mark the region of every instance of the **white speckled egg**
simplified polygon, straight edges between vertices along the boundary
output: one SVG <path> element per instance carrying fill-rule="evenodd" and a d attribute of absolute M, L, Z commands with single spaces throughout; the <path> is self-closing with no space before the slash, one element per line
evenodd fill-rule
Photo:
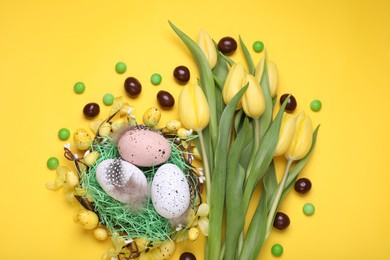
<path fill-rule="evenodd" d="M 155 131 L 144 128 L 135 128 L 127 131 L 121 135 L 118 141 L 118 147 L 119 153 L 124 160 L 133 164 L 137 166 L 144 167 L 150 167 L 155 165 L 159 165 L 167 161 L 171 154 L 171 148 L 169 143 L 162 135 Z"/>
<path fill-rule="evenodd" d="M 104 191 L 110 196 L 116 200 L 130 205 L 131 206 L 137 207 L 145 201 L 149 193 L 149 190 L 147 180 L 143 172 L 137 167 L 125 161 L 118 159 L 108 159 L 99 163 L 96 169 L 96 179 Z"/>
<path fill-rule="evenodd" d="M 184 214 L 187 210 L 190 204 L 190 192 L 189 185 L 186 178 L 184 174 L 179 167 L 171 163 L 167 163 L 159 167 L 154 176 L 151 187 L 151 197 L 154 207 L 158 214 L 168 219 L 174 219 L 179 217 Z"/>

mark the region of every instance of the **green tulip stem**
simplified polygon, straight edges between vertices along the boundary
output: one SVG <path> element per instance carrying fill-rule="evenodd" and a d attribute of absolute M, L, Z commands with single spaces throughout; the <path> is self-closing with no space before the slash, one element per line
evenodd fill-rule
<path fill-rule="evenodd" d="M 277 210 L 281 196 L 283 192 L 284 188 L 289 172 L 289 171 L 294 160 L 289 159 L 287 162 L 287 164 L 281 181 L 278 188 L 276 195 L 271 207 L 268 217 L 267 221 L 267 225 L 266 238 L 269 236 L 274 219 L 275 214 Z"/>
<path fill-rule="evenodd" d="M 202 130 L 198 131 L 197 131 L 201 147 L 202 159 L 203 160 L 204 172 L 206 179 L 206 195 L 207 203 L 210 203 L 211 182 L 210 171 L 208 157 L 206 153 L 204 137 L 203 138 Z"/>
<path fill-rule="evenodd" d="M 257 152 L 260 142 L 260 122 L 259 118 L 253 120 L 254 124 L 254 143 L 252 151 L 251 156 L 246 173 L 246 177 L 245 182 L 246 183 L 251 172 L 255 156 Z"/>

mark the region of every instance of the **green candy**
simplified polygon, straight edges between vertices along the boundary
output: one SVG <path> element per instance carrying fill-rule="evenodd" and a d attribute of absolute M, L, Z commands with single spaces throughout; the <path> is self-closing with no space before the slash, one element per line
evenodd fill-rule
<path fill-rule="evenodd" d="M 322 104 L 320 100 L 313 100 L 310 104 L 310 106 L 311 110 L 316 112 L 320 110 L 322 106 Z"/>
<path fill-rule="evenodd" d="M 108 106 L 113 104 L 114 100 L 114 96 L 111 94 L 108 93 L 104 95 L 103 98 L 103 103 Z"/>
<path fill-rule="evenodd" d="M 80 94 L 81 94 L 85 91 L 85 87 L 84 83 L 80 82 L 76 82 L 78 83 L 75 83 L 74 88 L 73 88 L 75 93 Z"/>
<path fill-rule="evenodd" d="M 70 131 L 66 128 L 62 128 L 58 131 L 58 135 L 59 139 L 64 140 L 64 141 L 68 139 L 70 136 Z"/>
<path fill-rule="evenodd" d="M 303 211 L 305 215 L 310 216 L 314 214 L 315 210 L 315 209 L 314 205 L 310 203 L 306 203 L 303 207 Z"/>
<path fill-rule="evenodd" d="M 274 244 L 271 249 L 272 254 L 275 256 L 281 256 L 283 253 L 283 247 L 279 244 Z"/>
<path fill-rule="evenodd" d="M 127 65 L 123 62 L 117 62 L 115 68 L 115 69 L 117 73 L 122 74 L 126 71 L 127 67 Z"/>
<path fill-rule="evenodd" d="M 162 80 L 162 76 L 160 74 L 156 73 L 152 74 L 152 75 L 150 79 L 152 84 L 154 85 L 158 85 L 160 84 Z"/>
<path fill-rule="evenodd" d="M 263 42 L 259 41 L 255 41 L 253 44 L 253 48 L 255 52 L 259 53 L 260 52 L 264 49 L 264 45 Z"/>
<path fill-rule="evenodd" d="M 47 166 L 48 168 L 53 170 L 57 168 L 59 164 L 59 160 L 55 157 L 50 157 L 47 161 Z"/>

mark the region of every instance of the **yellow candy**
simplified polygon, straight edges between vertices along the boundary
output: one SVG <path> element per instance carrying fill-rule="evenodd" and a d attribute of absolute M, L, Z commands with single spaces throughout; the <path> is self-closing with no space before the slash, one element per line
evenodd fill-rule
<path fill-rule="evenodd" d="M 189 134 L 189 132 L 190 131 L 185 128 L 179 128 L 177 131 L 177 135 L 180 139 L 185 140 L 189 138 L 188 132 Z"/>
<path fill-rule="evenodd" d="M 74 171 L 70 170 L 68 170 L 65 176 L 66 180 L 66 182 L 70 187 L 74 187 L 79 184 L 79 180 L 78 176 Z"/>
<path fill-rule="evenodd" d="M 176 247 L 175 246 L 175 242 L 168 240 L 162 243 L 160 247 L 160 252 L 162 253 L 163 259 L 169 259 L 174 253 Z"/>
<path fill-rule="evenodd" d="M 77 129 L 73 136 L 74 143 L 79 150 L 85 150 L 89 149 L 92 142 L 92 138 L 89 134 L 85 129 Z"/>
<path fill-rule="evenodd" d="M 190 241 L 195 241 L 199 236 L 199 230 L 197 228 L 193 227 L 189 230 L 188 235 L 188 237 Z"/>
<path fill-rule="evenodd" d="M 76 218 L 77 221 L 81 224 L 83 228 L 89 230 L 93 229 L 98 225 L 99 221 L 97 214 L 91 211 L 87 210 L 81 210 L 81 211 L 77 213 Z"/>
<path fill-rule="evenodd" d="M 85 156 L 84 159 L 85 164 L 89 165 L 87 166 L 92 166 L 94 163 L 95 165 L 95 163 L 99 156 L 99 153 L 96 151 L 92 151 L 94 152 L 87 153 L 89 154 Z"/>
<path fill-rule="evenodd" d="M 154 107 L 153 107 L 146 110 L 143 116 L 143 122 L 146 126 L 151 127 L 155 127 L 159 123 L 161 116 L 161 112 L 158 108 Z"/>
<path fill-rule="evenodd" d="M 106 229 L 101 227 L 97 227 L 93 232 L 94 236 L 97 240 L 102 241 L 106 240 L 108 236 L 108 233 Z"/>
<path fill-rule="evenodd" d="M 167 122 L 166 126 L 167 130 L 174 132 L 176 132 L 180 127 L 181 129 L 182 125 L 180 121 L 176 120 L 171 120 Z"/>

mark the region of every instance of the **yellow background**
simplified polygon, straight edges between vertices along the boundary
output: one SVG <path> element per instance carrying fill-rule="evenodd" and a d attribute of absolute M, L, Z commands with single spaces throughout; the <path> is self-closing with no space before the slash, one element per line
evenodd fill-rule
<path fill-rule="evenodd" d="M 270 58 L 278 64 L 280 78 L 279 93 L 292 92 L 298 101 L 297 111 L 305 110 L 311 117 L 314 125 L 321 124 L 316 152 L 301 175 L 311 178 L 314 187 L 307 196 L 298 196 L 293 190 L 281 207 L 290 217 L 292 225 L 284 232 L 273 231 L 260 256 L 265 260 L 274 259 L 269 250 L 274 243 L 282 243 L 284 250 L 283 259 L 389 259 L 390 227 L 389 222 L 390 200 L 388 157 L 390 127 L 388 122 L 390 74 L 390 1 L 370 0 L 342 1 L 338 0 L 250 1 L 163 0 L 67 1 L 0 1 L 0 85 L 2 96 L 0 104 L 1 121 L 0 134 L 1 181 L 0 196 L 0 259 L 49 259 L 94 260 L 99 258 L 109 246 L 108 242 L 96 242 L 91 233 L 83 230 L 71 219 L 76 209 L 67 203 L 62 191 L 54 192 L 46 190 L 45 183 L 54 179 L 55 173 L 46 167 L 46 160 L 52 156 L 59 157 L 62 164 L 69 164 L 63 157 L 62 147 L 64 143 L 57 138 L 57 131 L 64 126 L 73 132 L 80 127 L 88 128 L 88 121 L 82 117 L 82 108 L 87 102 L 96 101 L 101 105 L 101 114 L 104 118 L 110 109 L 102 104 L 103 94 L 125 95 L 122 85 L 127 76 L 137 77 L 145 86 L 139 98 L 132 100 L 126 97 L 137 109 L 136 114 L 139 119 L 146 108 L 157 105 L 155 97 L 158 90 L 165 89 L 177 96 L 181 88 L 172 78 L 173 68 L 183 63 L 191 69 L 193 81 L 197 76 L 197 70 L 187 50 L 167 24 L 168 18 L 190 36 L 196 38 L 198 30 L 203 27 L 217 40 L 224 36 L 242 37 L 249 47 L 257 39 L 265 43 Z M 195 252 L 198 259 L 202 259 L 202 240 L 181 245 L 173 259 L 178 259 L 180 252 L 187 250 Z M 311 201 L 316 207 L 315 215 L 308 217 L 302 214 L 302 205 Z M 149 76 L 157 71 L 164 77 L 161 86 L 151 86 Z M 310 111 L 309 104 L 314 98 L 323 101 L 323 109 L 317 113 Z M 86 83 L 86 91 L 81 96 L 73 93 L 73 84 L 78 81 Z M 128 67 L 127 72 L 120 76 L 113 68 L 118 61 L 124 61 Z M 169 119 L 177 117 L 177 105 L 171 112 L 164 111 L 161 126 Z M 251 50 L 255 63 L 262 56 Z M 243 58 L 238 53 L 231 57 L 237 61 Z"/>

